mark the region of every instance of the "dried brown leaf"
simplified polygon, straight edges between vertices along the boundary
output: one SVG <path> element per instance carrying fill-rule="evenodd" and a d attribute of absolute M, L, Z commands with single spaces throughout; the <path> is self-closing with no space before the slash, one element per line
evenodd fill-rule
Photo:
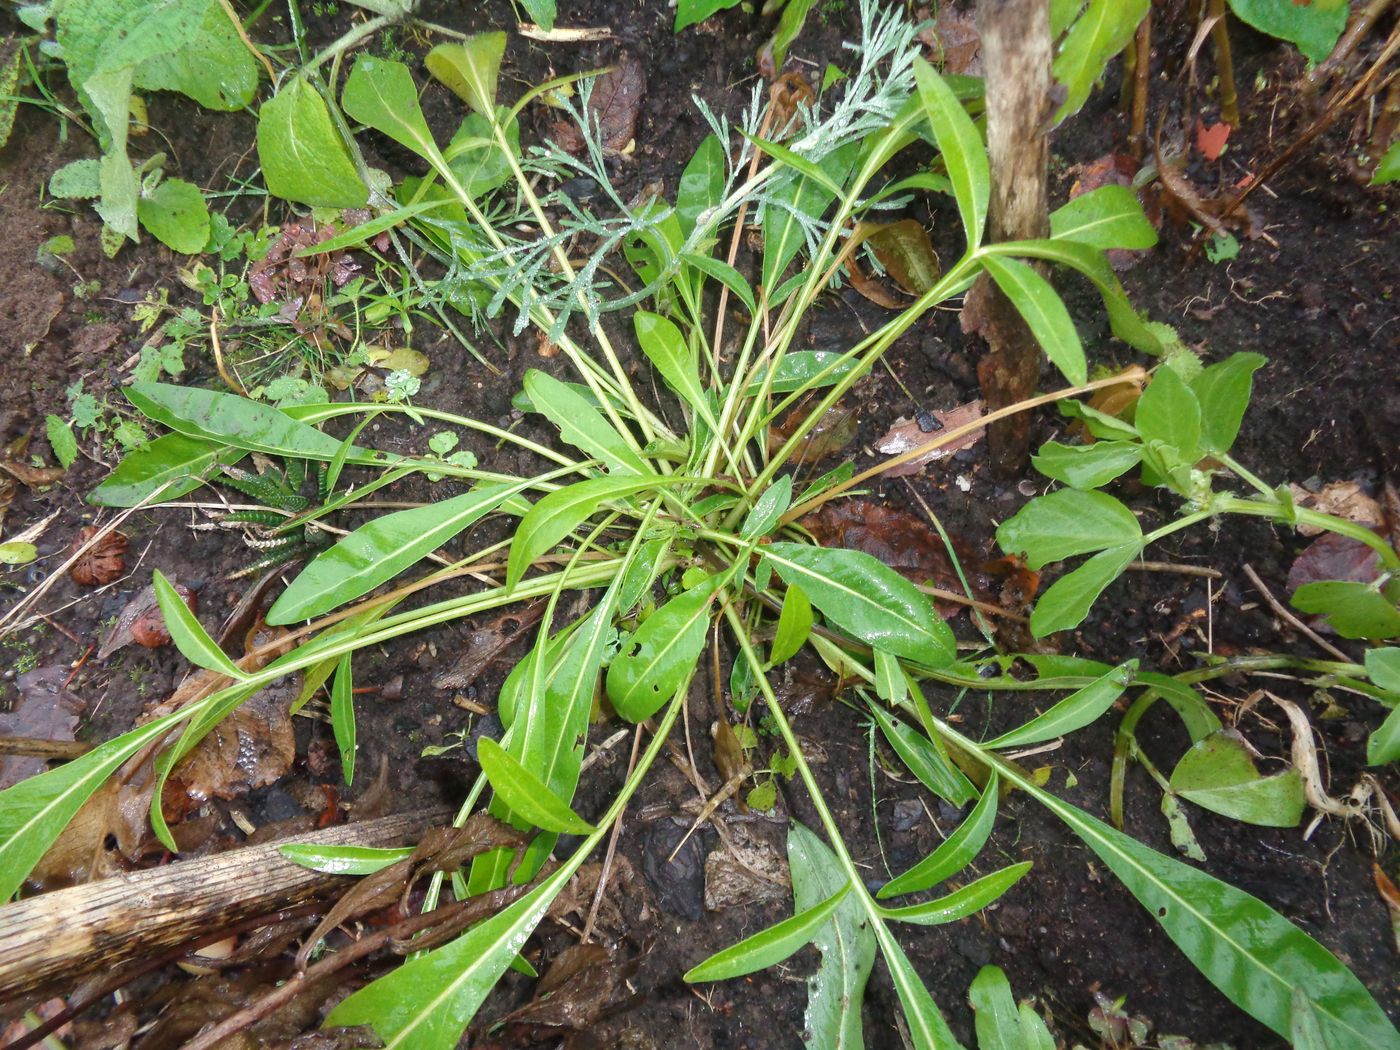
<path fill-rule="evenodd" d="M 597 79 L 592 90 L 586 115 L 590 123 L 595 123 L 605 149 L 623 152 L 634 139 L 639 109 L 647 87 L 645 68 L 636 56 L 624 52 L 611 68 Z M 550 136 L 559 147 L 570 153 L 581 153 L 585 147 L 583 135 L 572 122 L 558 121 L 550 126 Z"/>
<path fill-rule="evenodd" d="M 67 689 L 68 668 L 56 665 L 33 669 L 20 675 L 17 680 L 18 699 L 8 712 L 0 712 L 0 735 L 52 741 L 72 741 L 80 717 L 86 709 L 86 702 Z M 13 755 L 0 757 L 0 789 L 7 788 L 44 770 L 46 761 L 38 757 Z"/>
<path fill-rule="evenodd" d="M 545 609 L 545 603 L 538 602 L 523 609 L 511 610 L 472 628 L 465 641 L 465 649 L 450 668 L 433 679 L 437 689 L 464 688 L 471 685 L 497 659 L 512 645 L 524 638 L 527 630 L 539 621 Z"/>
<path fill-rule="evenodd" d="M 839 403 L 831 409 L 808 431 L 797 445 L 793 459 L 802 463 L 816 463 L 842 450 L 854 441 L 858 433 L 859 421 L 854 410 L 844 407 Z M 798 428 L 810 413 L 806 406 L 799 405 L 788 413 L 768 434 L 769 453 L 777 451 Z"/>
<path fill-rule="evenodd" d="M 905 453 L 929 442 L 935 435 L 922 429 L 919 419 L 905 420 L 901 419 L 882 437 L 875 442 L 875 448 L 879 451 L 893 456 Z M 950 457 L 958 451 L 976 445 L 985 434 L 985 429 L 976 429 L 946 445 L 941 446 L 885 472 L 887 476 L 894 477 L 917 474 L 929 463 Z M 977 400 L 946 410 L 932 412 L 939 425 L 934 430 L 951 430 L 973 423 L 983 415 L 983 401 Z"/>
<path fill-rule="evenodd" d="M 1384 513 L 1379 503 L 1365 492 L 1359 483 L 1352 481 L 1341 481 L 1328 484 L 1315 494 L 1293 483 L 1288 486 L 1295 505 L 1312 509 L 1371 527 L 1378 527 L 1384 524 Z M 1324 531 L 1320 527 L 1299 524 L 1298 530 L 1302 535 L 1315 536 Z"/>

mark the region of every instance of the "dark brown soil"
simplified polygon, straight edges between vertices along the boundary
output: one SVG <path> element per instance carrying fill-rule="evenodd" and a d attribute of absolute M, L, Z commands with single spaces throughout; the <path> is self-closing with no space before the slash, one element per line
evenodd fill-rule
<path fill-rule="evenodd" d="M 1361 189 L 1343 173 L 1344 127 L 1251 199 L 1276 246 L 1252 240 L 1232 263 L 1213 265 L 1190 251 L 1189 232 L 1163 227 L 1162 244 L 1123 277 L 1135 302 L 1214 361 L 1240 349 L 1267 355 L 1237 454 L 1269 481 L 1400 481 L 1400 331 L 1393 196 Z M 986 914 L 944 928 L 900 928 L 901 941 L 964 1044 L 974 1045 L 966 989 L 982 964 L 1003 966 L 1018 997 L 1037 996 L 1066 1042 L 1096 1043 L 1086 1021 L 1099 991 L 1165 1032 L 1252 1048 L 1280 1042 L 1223 999 L 1067 829 L 1023 798 L 1011 797 L 976 872 L 1030 859 L 1033 873 Z M 148 239 L 107 261 L 97 248 L 98 222 L 87 207 L 41 206 L 47 174 L 94 147 L 74 129 L 63 142 L 53 115 L 25 106 L 0 161 L 0 289 L 0 440 L 34 432 L 32 450 L 47 457 L 42 417 L 68 412 L 65 391 L 75 382 L 117 406 L 128 360 L 142 345 L 130 305 L 165 287 L 174 301 L 199 305 L 177 280 L 183 261 Z M 638 962 L 634 996 L 589 1033 L 591 1046 L 798 1047 L 814 951 L 751 978 L 692 990 L 680 974 L 710 953 L 790 913 L 789 900 L 689 917 L 694 900 L 658 866 L 695 791 L 677 769 L 663 762 L 630 809 L 619 849 L 638 876 L 623 892 L 619 953 Z M 735 11 L 673 38 L 671 9 L 656 0 L 597 0 L 565 7 L 560 22 L 611 27 L 611 44 L 542 44 L 511 37 L 502 89 L 510 97 L 548 76 L 599 67 L 625 51 L 644 60 L 648 84 L 632 158 L 616 168 L 624 196 L 658 179 L 669 191 L 707 129 L 690 96 L 732 113 L 747 99 L 767 24 Z M 1267 901 L 1346 961 L 1393 1017 L 1400 1017 L 1395 937 L 1373 880 L 1370 840 L 1362 828 L 1324 821 L 1315 831 L 1259 829 L 1191 810 L 1209 871 Z M 248 558 L 235 535 L 190 529 L 186 511 L 150 510 L 129 519 L 131 575 L 96 597 L 60 580 L 38 605 L 48 618 L 3 640 L 4 703 L 14 700 L 16 670 L 78 662 L 155 568 L 199 591 L 206 622 L 217 623 L 247 587 L 225 577 Z M 362 779 L 388 759 L 395 811 L 460 800 L 476 769 L 461 749 L 423 760 L 423 747 L 500 729 L 492 717 L 474 720 L 433 685 L 470 629 L 461 624 L 358 659 L 357 683 L 381 685 L 403 675 L 402 699 L 363 698 L 359 709 Z M 855 856 L 874 884 L 914 863 L 942 839 L 916 800 L 929 796 L 872 764 L 868 733 L 849 708 L 823 696 L 797 727 L 823 757 L 817 769 Z M 1251 564 L 1277 594 L 1303 541 L 1250 520 L 1176 536 L 1152 556 L 1221 570 L 1210 635 L 1217 652 L 1309 652 L 1309 643 L 1273 617 L 1242 573 Z M 1191 576 L 1136 572 L 1115 585 L 1063 651 L 1173 671 L 1195 667 L 1205 636 L 1172 628 L 1207 602 L 1207 581 Z M 939 312 L 906 336 L 887 358 L 917 403 L 882 369 L 858 387 L 863 452 L 896 418 L 975 397 L 974 358 L 951 312 Z M 420 400 L 509 425 L 511 397 L 527 367 L 557 368 L 527 339 L 480 340 L 500 378 L 424 324 L 414 340 L 433 360 Z M 990 479 L 980 447 L 910 480 L 885 482 L 877 494 L 917 511 L 911 487 L 968 543 L 981 546 L 1033 489 Z M 1287 85 L 1295 57 L 1235 27 L 1247 119 L 1217 171 L 1192 174 L 1231 183 L 1275 154 L 1306 117 L 1285 88 L 1257 93 L 1254 74 Z M 170 150 L 172 171 L 214 191 L 254 172 L 250 118 L 202 113 L 177 98 L 153 99 L 152 122 L 170 141 L 132 147 Z M 90 706 L 81 736 L 102 740 L 130 727 L 142 707 L 166 695 L 189 669 L 174 651 L 124 649 L 103 664 L 84 663 L 70 685 Z M 83 498 L 112 464 L 92 445 L 60 482 L 41 493 L 21 488 L 5 519 L 7 536 L 57 510 L 34 565 L 0 574 L 8 605 L 45 579 L 79 529 L 96 517 Z M 1036 760 L 1049 766 L 1052 790 L 1104 817 L 1115 720 L 1108 717 Z M 1126 124 L 1107 89 L 1054 140 L 1054 203 L 1068 194 L 1069 168 L 1122 146 Z M 1335 795 L 1346 795 L 1364 767 L 1365 740 L 1382 709 L 1345 695 L 1343 716 L 1317 721 Z M 849 291 L 830 296 L 811 321 L 806 346 L 843 348 L 885 313 Z M 809 74 L 840 58 L 855 4 L 821 4 L 791 56 Z M 930 702 L 978 729 L 1021 721 L 1030 700 L 957 696 L 931 689 Z M 1127 831 L 1170 853 L 1157 787 L 1138 769 L 1128 778 Z M 865 1034 L 871 1048 L 898 1048 L 897 1000 L 880 965 L 867 993 Z M 1065 287 L 1093 361 L 1115 367 L 1135 358 L 1110 338 L 1087 290 Z M 461 4 L 427 3 L 424 18 L 464 30 L 511 24 L 507 3 Z M 627 770 L 625 741 L 591 770 L 577 800 L 583 815 L 599 813 Z M 1138 732 L 1147 753 L 1169 769 L 1188 741 L 1170 713 L 1156 710 Z M 804 791 L 787 785 L 773 817 L 754 816 L 750 828 L 781 849 L 787 816 L 817 824 Z M 1239 725 L 1266 755 L 1287 755 L 1286 722 L 1260 707 Z M 280 784 L 239 803 L 256 825 L 304 812 Z M 691 730 L 701 771 L 716 779 L 709 761 L 710 684 L 698 685 Z M 915 207 L 947 259 L 957 252 L 952 208 L 940 202 Z M 528 999 L 532 983 L 512 972 L 482 1012 L 483 1023 Z M 458 109 L 446 91 L 430 83 L 422 101 L 437 131 L 449 131 Z M 569 933 L 546 921 L 527 954 L 541 963 L 572 941 Z M 298 754 L 328 748 L 329 726 L 298 718 Z M 36 258 L 41 243 L 63 233 L 75 240 L 70 267 Z M 311 23 L 312 42 L 329 40 L 349 24 L 350 10 Z M 412 158 L 380 141 L 376 161 L 398 174 L 415 170 Z M 1253 688 L 1244 680 L 1216 683 L 1222 715 Z M 476 684 L 476 699 L 490 708 L 509 659 Z M 190 355 L 188 382 L 217 384 L 212 361 Z M 1134 501 L 1150 518 L 1172 512 L 1168 502 L 1143 492 Z M 335 785 L 339 771 L 310 773 L 300 759 L 292 778 Z M 172 966 L 145 980 L 145 990 L 188 979 Z M 1278 693 L 1307 702 L 1309 690 L 1293 681 L 1270 682 Z M 393 494 L 405 500 L 442 492 L 420 482 Z M 1159 40 L 1165 70 L 1187 40 Z M 483 444 L 470 447 L 504 471 L 515 465 Z M 231 215 L 246 220 L 262 202 L 238 199 Z M 395 41 L 417 58 L 425 42 L 399 33 Z M 375 438 L 388 448 L 405 437 L 387 426 Z M 607 723 L 591 730 L 594 744 L 618 729 Z M 934 808 L 944 833 L 957 814 Z M 1036 423 L 1043 438 L 1058 424 L 1048 415 Z"/>

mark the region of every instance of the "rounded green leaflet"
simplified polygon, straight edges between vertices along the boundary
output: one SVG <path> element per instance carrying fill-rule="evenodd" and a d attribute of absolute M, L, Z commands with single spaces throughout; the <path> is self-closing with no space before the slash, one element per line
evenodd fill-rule
<path fill-rule="evenodd" d="M 950 629 L 935 612 L 930 602 L 913 584 L 875 558 L 860 551 L 822 548 L 798 543 L 780 542 L 763 546 L 762 551 L 786 584 L 800 586 L 812 603 L 832 623 L 858 640 L 875 648 L 934 667 L 945 666 L 955 658 L 955 640 Z"/>

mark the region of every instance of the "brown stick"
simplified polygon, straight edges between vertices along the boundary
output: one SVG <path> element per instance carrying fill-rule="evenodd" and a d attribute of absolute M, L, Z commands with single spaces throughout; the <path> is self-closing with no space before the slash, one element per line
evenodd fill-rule
<path fill-rule="evenodd" d="M 52 740 L 4 735 L 0 735 L 0 755 L 38 757 L 50 760 L 72 760 L 91 750 L 94 745 L 90 743 L 75 741 Z"/>
<path fill-rule="evenodd" d="M 1048 237 L 1047 176 L 1048 149 L 1046 111 L 1050 96 L 1051 45 L 1047 6 L 1040 0 L 980 0 L 976 19 L 982 42 L 986 84 L 987 133 L 992 185 L 989 213 L 990 242 Z M 1029 398 L 1037 387 L 1042 356 L 1040 346 L 1019 313 L 985 273 L 969 293 L 963 316 L 963 330 L 977 330 L 990 347 L 978 366 L 979 381 L 988 409 L 994 411 Z M 1030 418 L 1017 415 L 990 425 L 987 442 L 994 471 L 1003 478 L 1023 473 L 1028 458 Z"/>
<path fill-rule="evenodd" d="M 1132 102 L 1130 139 L 1133 157 L 1140 161 L 1145 157 L 1147 142 L 1147 116 L 1150 82 L 1152 26 L 1152 13 L 1150 8 L 1138 27 L 1133 48 L 1128 53 L 1133 56 Z"/>
<path fill-rule="evenodd" d="M 1238 126 L 1240 119 L 1236 86 L 1233 71 L 1232 55 L 1225 12 L 1225 0 L 1210 0 L 1210 16 L 1216 19 L 1212 29 L 1212 34 L 1215 47 L 1217 76 L 1219 81 L 1219 93 L 1222 121 L 1232 127 Z"/>
<path fill-rule="evenodd" d="M 0 908 L 0 1002 L 21 998 L 57 979 L 68 980 L 98 969 L 107 969 L 180 944 L 207 931 L 211 924 L 229 925 L 310 897 L 342 883 L 343 878 L 296 866 L 279 855 L 279 846 L 292 842 L 338 845 L 385 846 L 415 842 L 427 828 L 451 820 L 449 809 L 433 809 L 312 832 L 289 839 L 110 878 L 26 899 Z"/>

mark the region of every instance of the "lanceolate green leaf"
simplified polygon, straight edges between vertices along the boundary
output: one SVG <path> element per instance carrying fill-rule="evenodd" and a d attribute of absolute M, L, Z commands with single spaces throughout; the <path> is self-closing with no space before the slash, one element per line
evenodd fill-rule
<path fill-rule="evenodd" d="M 738 297 L 751 314 L 755 311 L 756 306 L 753 294 L 747 282 L 737 269 L 722 261 L 691 253 L 684 253 L 681 257 L 683 262 L 716 279 Z"/>
<path fill-rule="evenodd" d="M 989 837 L 995 822 L 1000 784 L 997 774 L 993 771 L 979 801 L 965 820 L 926 858 L 882 887 L 876 895 L 881 899 L 925 890 L 943 881 L 965 868 L 978 854 Z"/>
<path fill-rule="evenodd" d="M 790 475 L 784 475 L 771 485 L 755 503 L 742 525 L 740 531 L 741 539 L 753 540 L 769 533 L 777 524 L 780 517 L 788 508 L 791 502 L 792 480 Z"/>
<path fill-rule="evenodd" d="M 528 488 L 534 482 L 524 481 L 513 485 L 499 484 L 484 485 L 440 503 L 390 513 L 374 519 L 315 556 L 267 612 L 267 623 L 279 626 L 317 617 L 365 594 L 420 561 L 510 497 Z"/>
<path fill-rule="evenodd" d="M 695 355 L 688 345 L 680 329 L 671 321 L 657 314 L 639 310 L 634 315 L 634 323 L 639 342 L 644 353 L 678 395 L 715 431 L 718 427 L 700 382 Z"/>
<path fill-rule="evenodd" d="M 933 901 L 899 908 L 882 908 L 881 913 L 886 919 L 920 925 L 943 925 L 976 913 L 1003 895 L 1031 869 L 1031 862 L 1024 862 L 1003 868 Z"/>
<path fill-rule="evenodd" d="M 499 70 L 506 43 L 506 33 L 497 31 L 477 34 L 460 43 L 445 43 L 435 46 L 425 58 L 425 64 L 431 74 L 481 115 L 490 118 L 494 113 Z"/>
<path fill-rule="evenodd" d="M 983 260 L 988 273 L 1021 315 L 1049 359 L 1073 385 L 1081 385 L 1087 381 L 1087 366 L 1081 341 L 1063 302 L 1051 285 L 1028 265 L 1015 259 L 990 255 Z"/>
<path fill-rule="evenodd" d="M 1207 367 L 1189 384 L 1200 405 L 1202 444 L 1206 450 L 1217 454 L 1227 452 L 1234 443 L 1251 396 L 1253 373 L 1267 362 L 1262 355 L 1254 353 L 1236 353 L 1223 360 Z"/>
<path fill-rule="evenodd" d="M 1242 1009 L 1282 1036 L 1289 1035 L 1293 987 L 1308 989 L 1325 1035 L 1337 1047 L 1400 1048 L 1400 1035 L 1363 985 L 1334 955 L 1257 898 L 1188 865 L 1158 853 L 1069 804 L 1030 785 L 1023 785 L 1073 830 L 1138 899 L 1181 950 L 1221 992 Z"/>
<path fill-rule="evenodd" d="M 758 971 L 783 961 L 808 943 L 817 929 L 828 921 L 850 891 L 848 884 L 822 902 L 741 941 L 713 955 L 686 973 L 683 979 L 689 982 L 726 980 Z"/>
<path fill-rule="evenodd" d="M 938 1007 L 898 942 L 881 926 L 876 930 L 882 954 L 889 971 L 908 1025 L 910 1038 L 915 1050 L 964 1050 L 949 1028 Z"/>
<path fill-rule="evenodd" d="M 1141 552 L 1141 542 L 1135 542 L 1109 548 L 1098 553 L 1076 569 L 1057 580 L 1048 588 L 1037 602 L 1030 619 L 1032 634 L 1038 639 L 1061 630 L 1072 629 L 1082 622 L 1099 596 Z"/>
<path fill-rule="evenodd" d="M 762 221 L 764 247 L 761 273 L 763 286 L 768 292 L 770 301 L 776 301 L 780 279 L 805 242 L 804 223 L 824 212 L 834 196 L 823 184 L 795 172 L 792 177 L 774 187 L 770 200 L 764 205 Z M 817 163 L 830 182 L 839 185 L 845 182 L 860 144 L 852 142 L 835 150 Z M 798 275 L 798 280 L 805 280 L 805 275 Z"/>
<path fill-rule="evenodd" d="M 179 433 L 168 433 L 127 453 L 112 472 L 88 497 L 91 502 L 106 506 L 119 507 L 135 506 L 160 491 L 162 499 L 176 499 L 199 487 L 206 473 L 219 464 L 235 464 L 249 453 L 245 450 Z"/>
<path fill-rule="evenodd" d="M 607 677 L 607 693 L 617 713 L 629 721 L 638 722 L 651 716 L 671 694 L 678 683 L 692 671 L 703 648 L 709 623 L 709 609 L 715 591 L 724 582 L 725 574 L 709 578 L 664 604 L 647 618 L 633 634 L 624 638 L 621 649 L 610 665 Z"/>
<path fill-rule="evenodd" d="M 1100 248 L 1147 249 L 1157 244 L 1157 235 L 1135 194 L 1125 186 L 1106 185 L 1076 197 L 1050 214 L 1049 219 L 1052 239 L 1072 240 Z"/>
<path fill-rule="evenodd" d="M 1094 682 L 1084 687 L 1017 729 L 986 742 L 983 746 L 990 748 L 1021 747 L 1062 736 L 1090 724 L 1111 707 L 1133 679 L 1139 661 L 1134 658 L 1115 668 Z"/>
<path fill-rule="evenodd" d="M 962 104 L 947 83 L 922 58 L 916 58 L 914 64 L 919 96 L 928 118 L 953 187 L 969 249 L 978 248 L 983 238 L 990 194 L 990 177 L 988 161 L 981 137 Z"/>
<path fill-rule="evenodd" d="M 977 796 L 977 792 L 966 776 L 946 759 L 935 742 L 911 726 L 894 718 L 875 704 L 870 704 L 870 710 L 886 739 L 906 766 L 930 791 L 959 807 Z"/>
<path fill-rule="evenodd" d="M 441 157 L 419 105 L 417 90 L 408 67 L 400 62 L 362 54 L 355 62 L 342 94 L 342 107 L 350 117 L 386 135 L 406 148 L 431 162 L 441 162 Z"/>
<path fill-rule="evenodd" d="M 524 387 L 533 407 L 559 428 L 562 439 L 605 463 L 613 474 L 648 475 L 654 473 L 635 450 L 587 399 L 570 386 L 541 371 L 532 369 L 524 376 Z"/>
<path fill-rule="evenodd" d="M 867 645 L 934 667 L 946 665 L 955 657 L 955 642 L 949 628 L 934 611 L 928 599 L 909 582 L 869 554 L 847 549 L 826 549 L 802 544 L 782 542 L 765 545 L 763 552 L 785 583 L 801 586 L 815 607 L 832 623 Z"/>
<path fill-rule="evenodd" d="M 218 646 L 205 630 L 183 599 L 160 571 L 155 569 L 153 576 L 154 591 L 166 625 L 178 650 L 189 660 L 198 666 L 224 674 L 233 679 L 241 680 L 247 677 Z"/>
<path fill-rule="evenodd" d="M 522 520 L 516 531 L 508 558 L 506 580 L 508 588 L 514 588 L 534 560 L 546 553 L 595 513 L 604 502 L 676 482 L 676 478 L 642 477 L 610 477 L 583 481 L 549 493 L 534 505 Z"/>
<path fill-rule="evenodd" d="M 279 852 L 285 859 L 302 867 L 331 874 L 363 876 L 368 875 L 412 856 L 414 847 L 384 848 L 293 843 L 279 847 Z"/>
<path fill-rule="evenodd" d="M 806 642 L 813 625 L 813 617 L 810 602 L 799 585 L 790 585 L 785 594 L 770 653 L 770 663 L 776 666 L 786 661 L 796 654 Z"/>
<path fill-rule="evenodd" d="M 352 785 L 357 747 L 351 653 L 346 653 L 339 661 L 331 689 L 331 715 L 333 734 L 340 754 L 342 769 L 347 786 Z"/>
<path fill-rule="evenodd" d="M 193 707 L 167 715 L 100 745 L 86 754 L 57 768 L 26 779 L 0 793 L 0 901 L 8 900 L 20 887 L 34 867 L 86 801 L 125 761 L 150 742 L 160 739 L 168 730 L 194 713 Z"/>
<path fill-rule="evenodd" d="M 576 815 L 572 809 L 532 773 L 523 766 L 492 738 L 482 737 L 477 745 L 477 756 L 483 772 L 495 792 L 511 810 L 545 831 L 587 835 L 596 829 Z"/>
<path fill-rule="evenodd" d="M 969 1000 L 975 1012 L 975 1026 L 979 1050 L 1030 1050 L 1022 1036 L 1020 1015 L 1008 981 L 1003 971 L 996 966 L 983 966 L 973 981 L 969 991 Z"/>
<path fill-rule="evenodd" d="M 682 173 L 677 192 L 676 211 L 682 234 L 688 238 L 702 213 L 721 203 L 727 176 L 724 146 L 713 132 L 702 141 Z"/>
<path fill-rule="evenodd" d="M 1052 65 L 1053 76 L 1066 90 L 1066 96 L 1055 117 L 1057 124 L 1080 109 L 1087 100 L 1095 84 L 1111 59 L 1125 48 L 1132 38 L 1138 24 L 1149 10 L 1150 0 L 1090 0 L 1088 8 L 1072 26 Z"/>
<path fill-rule="evenodd" d="M 287 82 L 275 96 L 262 105 L 258 118 L 257 137 L 258 155 L 268 193 L 298 203 L 321 207 L 346 208 L 362 207 L 368 201 L 368 192 L 319 92 L 299 75 Z"/>

